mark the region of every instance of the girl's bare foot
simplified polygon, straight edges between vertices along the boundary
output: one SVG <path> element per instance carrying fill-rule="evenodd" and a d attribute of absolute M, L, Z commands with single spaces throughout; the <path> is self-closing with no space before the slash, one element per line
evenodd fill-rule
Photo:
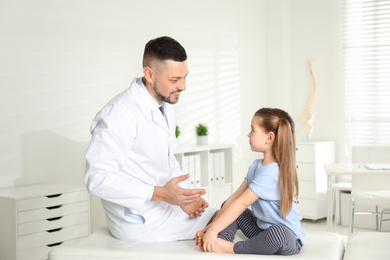
<path fill-rule="evenodd" d="M 203 248 L 203 242 L 198 242 L 197 244 L 199 248 L 203 251 L 204 251 Z"/>
<path fill-rule="evenodd" d="M 219 253 L 227 253 L 234 254 L 234 249 L 233 251 L 234 243 L 218 238 L 217 238 L 214 249 L 214 252 Z"/>

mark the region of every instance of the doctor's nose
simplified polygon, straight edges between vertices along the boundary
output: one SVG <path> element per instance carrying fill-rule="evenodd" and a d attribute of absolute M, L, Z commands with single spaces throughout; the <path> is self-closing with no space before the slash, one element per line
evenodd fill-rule
<path fill-rule="evenodd" d="M 184 81 L 185 82 L 181 82 L 178 87 L 179 90 L 181 91 L 185 91 L 186 89 L 186 82 Z"/>

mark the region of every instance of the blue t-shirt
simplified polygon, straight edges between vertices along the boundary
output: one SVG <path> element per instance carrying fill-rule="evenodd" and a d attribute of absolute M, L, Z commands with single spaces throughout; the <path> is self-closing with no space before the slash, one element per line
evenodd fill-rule
<path fill-rule="evenodd" d="M 255 194 L 261 197 L 251 205 L 253 212 L 257 219 L 257 224 L 262 230 L 276 224 L 282 224 L 289 228 L 302 243 L 303 246 L 304 244 L 303 238 L 306 234 L 302 231 L 300 222 L 302 218 L 299 211 L 296 207 L 296 200 L 294 200 L 291 210 L 284 220 L 280 215 L 281 200 L 280 196 L 278 183 L 279 173 L 279 165 L 276 163 L 270 163 L 266 165 L 262 166 L 262 160 L 255 160 L 249 169 L 246 177 L 249 186 Z"/>

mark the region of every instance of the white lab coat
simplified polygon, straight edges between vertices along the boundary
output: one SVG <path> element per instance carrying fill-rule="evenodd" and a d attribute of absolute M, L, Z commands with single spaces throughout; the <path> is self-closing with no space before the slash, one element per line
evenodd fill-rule
<path fill-rule="evenodd" d="M 148 242 L 164 241 L 184 239 L 192 239 L 196 231 L 204 227 L 215 210 L 210 208 L 200 218 L 192 219 L 178 206 L 172 205 L 164 202 L 148 201 L 154 186 L 164 186 L 171 178 L 182 175 L 179 164 L 174 155 L 176 149 L 175 122 L 173 109 L 170 104 L 164 103 L 165 119 L 157 105 L 151 98 L 150 94 L 141 86 L 134 79 L 130 87 L 112 99 L 96 116 L 92 122 L 91 127 L 92 138 L 86 154 L 87 162 L 87 168 L 85 180 L 87 188 L 91 194 L 101 198 L 110 231 L 116 237 L 122 240 Z"/>

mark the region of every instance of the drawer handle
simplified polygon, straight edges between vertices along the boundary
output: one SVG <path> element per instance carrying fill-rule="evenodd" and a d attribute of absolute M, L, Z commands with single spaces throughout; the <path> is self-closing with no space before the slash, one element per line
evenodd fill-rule
<path fill-rule="evenodd" d="M 55 243 L 47 245 L 48 247 L 52 247 L 61 245 L 63 242 L 57 242 L 59 243 Z"/>
<path fill-rule="evenodd" d="M 46 232 L 50 233 L 55 232 L 57 232 L 63 229 L 61 228 L 55 228 L 57 229 L 46 230 Z"/>
<path fill-rule="evenodd" d="M 47 219 L 47 221 L 54 221 L 58 220 L 62 218 L 62 216 L 60 217 L 56 217 Z"/>
<path fill-rule="evenodd" d="M 63 206 L 61 205 L 56 205 L 58 206 L 45 207 L 49 210 L 57 209 Z"/>
<path fill-rule="evenodd" d="M 61 196 L 63 194 L 54 194 L 52 195 L 48 195 L 45 197 L 49 198 L 53 198 Z"/>

